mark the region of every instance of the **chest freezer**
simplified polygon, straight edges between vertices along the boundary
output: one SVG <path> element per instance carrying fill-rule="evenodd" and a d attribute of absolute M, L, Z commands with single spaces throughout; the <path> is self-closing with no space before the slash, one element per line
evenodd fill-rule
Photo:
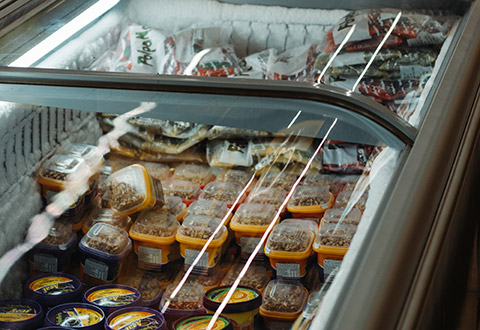
<path fill-rule="evenodd" d="M 456 288 L 448 278 L 449 263 L 461 268 L 455 256 L 473 240 L 474 225 L 464 219 L 472 210 L 469 198 L 472 194 L 476 123 L 475 101 L 479 75 L 472 67 L 479 50 L 473 32 L 478 20 L 478 3 L 442 3 L 442 8 L 455 11 L 439 15 L 453 19 L 440 45 L 435 46 L 435 61 L 422 88 L 411 91 L 415 101 L 400 99 L 409 116 L 391 110 L 390 103 L 363 92 L 346 84 L 344 77 L 333 77 L 330 68 L 328 81 L 303 75 L 277 64 L 299 56 L 298 48 L 322 42 L 332 27 L 356 7 L 349 3 L 341 10 L 241 6 L 211 2 L 200 3 L 195 14 L 188 10 L 194 3 L 131 2 L 103 7 L 99 20 L 89 21 L 77 30 L 67 26 L 83 13 L 91 14 L 92 3 L 70 2 L 25 23 L 23 31 L 14 30 L 3 38 L 4 66 L 1 71 L 3 142 L 2 213 L 6 219 L 1 241 L 4 253 L 21 243 L 33 217 L 46 206 L 37 180 L 48 160 L 71 142 L 97 144 L 103 133 L 121 132 L 108 147 L 107 164 L 116 170 L 140 161 L 150 174 L 167 166 L 168 180 L 161 176 L 163 192 L 184 199 L 181 203 L 238 196 L 225 201 L 228 216 L 219 217 L 224 223 L 206 227 L 229 233 L 222 244 L 232 249 L 204 250 L 205 257 L 197 257 L 201 247 L 183 246 L 196 239 L 187 235 L 190 220 L 178 225 L 176 239 L 181 254 L 169 263 L 178 265 L 170 281 L 202 282 L 200 269 L 232 286 L 233 260 L 258 262 L 251 252 L 255 250 L 270 278 L 276 281 L 263 289 L 263 314 L 256 326 L 275 328 L 289 323 L 267 308 L 275 299 L 273 284 L 291 281 L 308 290 L 312 299 L 325 293 L 321 306 L 305 304 L 304 315 L 314 314 L 313 328 L 419 328 L 452 325 L 457 321 L 459 296 L 450 293 Z M 151 34 L 180 37 L 183 30 L 204 35 L 209 28 L 228 36 L 232 43 L 221 48 L 224 55 L 232 50 L 241 70 L 227 78 L 155 75 L 174 72 L 128 70 L 128 64 L 118 73 L 118 47 L 126 51 L 125 31 L 131 31 L 133 22 Z M 119 282 L 124 274 L 160 264 L 157 252 L 137 248 L 119 274 L 108 277 L 90 262 L 85 276 L 85 259 L 78 251 L 67 270 L 92 286 L 92 279 Z M 261 195 L 270 190 L 279 201 L 264 228 L 265 239 L 251 228 L 238 226 L 240 217 L 249 204 L 269 205 Z M 29 273 L 30 253 L 9 269 L 2 283 L 2 298 L 19 297 Z M 300 235 L 312 236 L 306 261 L 274 253 L 282 247 L 282 233 L 292 231 L 301 226 Z M 302 190 L 327 195 L 325 207 L 310 209 L 294 204 Z M 230 171 L 252 174 L 238 191 L 220 180 Z M 206 181 L 192 182 L 179 175 L 187 165 L 209 170 Z M 330 226 L 328 216 L 343 208 L 353 208 L 352 215 Z M 178 180 L 190 182 L 197 194 L 187 199 L 178 192 Z M 342 262 L 320 248 L 329 245 L 348 252 Z M 429 8 L 428 3 L 406 4 L 404 11 Z M 71 34 L 62 40 L 57 33 L 64 22 Z M 190 74 L 206 69 L 201 57 Z M 279 69 L 287 79 L 300 81 L 274 81 Z M 167 317 L 169 310 L 157 302 L 154 307 Z M 166 67 L 167 50 L 155 65 Z M 360 211 L 359 224 L 346 223 Z M 203 290 L 223 284 L 219 281 L 203 285 Z M 301 305 L 287 320 L 292 322 L 302 309 Z M 208 47 L 194 42 L 197 53 Z M 342 226 L 347 236 L 334 237 Z M 181 60 L 172 67 L 186 71 Z M 49 48 L 42 48 L 52 40 L 58 40 Z M 139 114 L 123 115 L 136 108 Z M 174 305 L 175 298 L 167 295 L 167 300 Z M 140 104 L 150 109 L 142 114 Z M 436 318 L 437 312 L 446 315 L 443 319 Z M 49 23 L 53 16 L 58 25 Z M 381 84 L 391 79 L 378 79 Z M 393 21 L 395 15 L 384 18 Z"/>

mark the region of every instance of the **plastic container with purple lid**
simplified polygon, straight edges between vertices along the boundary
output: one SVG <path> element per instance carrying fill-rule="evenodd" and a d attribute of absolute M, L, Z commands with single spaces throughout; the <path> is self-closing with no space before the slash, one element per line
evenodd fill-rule
<path fill-rule="evenodd" d="M 157 310 L 150 308 L 136 306 L 138 307 L 127 307 L 116 311 L 109 315 L 105 324 L 105 330 L 140 330 L 144 329 L 153 330 L 162 330 L 166 329 L 166 324 L 164 316 Z"/>
<path fill-rule="evenodd" d="M 83 290 L 82 284 L 78 278 L 69 274 L 61 273 L 50 273 L 34 276 L 28 280 L 24 288 L 25 297 L 40 303 L 45 310 L 55 306 L 69 302 L 80 301 Z"/>
<path fill-rule="evenodd" d="M 102 330 L 105 319 L 105 313 L 98 307 L 90 304 L 82 303 L 69 303 L 65 304 L 59 305 L 49 310 L 44 321 L 46 326 L 58 326 L 66 328 L 77 328 L 85 330 Z"/>
<path fill-rule="evenodd" d="M 100 307 L 104 312 L 106 316 L 120 309 L 140 305 L 142 300 L 140 292 L 136 289 L 130 286 L 118 284 L 109 284 L 93 287 L 86 291 L 83 297 L 83 302 L 91 304 Z"/>
<path fill-rule="evenodd" d="M 42 324 L 44 313 L 40 304 L 34 301 L 26 299 L 14 299 L 10 300 L 0 300 L 0 328 L 11 327 L 20 330 L 25 330 L 36 329 Z"/>
<path fill-rule="evenodd" d="M 2 326 L 4 325 L 0 326 L 0 330 L 18 330 L 18 328 L 11 326 Z"/>

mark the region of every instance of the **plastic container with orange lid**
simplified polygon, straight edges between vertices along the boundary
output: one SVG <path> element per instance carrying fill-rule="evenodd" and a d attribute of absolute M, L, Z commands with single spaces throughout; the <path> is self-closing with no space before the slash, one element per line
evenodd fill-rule
<path fill-rule="evenodd" d="M 173 179 L 167 180 L 162 182 L 164 193 L 167 196 L 176 196 L 181 198 L 183 202 L 188 206 L 194 201 L 197 200 L 200 193 L 201 192 L 199 184 L 184 180 L 178 180 Z"/>
<path fill-rule="evenodd" d="M 310 217 L 318 218 L 322 217 L 325 211 L 333 206 L 335 199 L 333 195 L 329 190 L 328 185 L 321 185 L 309 186 L 303 185 L 297 187 L 287 205 L 287 210 L 292 213 L 293 217 L 299 218 Z"/>
<path fill-rule="evenodd" d="M 199 284 L 185 283 L 180 289 L 174 298 L 170 298 L 172 294 L 178 285 L 173 283 L 168 286 L 163 295 L 158 309 L 161 311 L 165 308 L 164 316 L 168 326 L 170 328 L 175 321 L 183 317 L 191 315 L 205 314 L 207 312 L 203 304 L 203 299 L 205 292 L 204 287 Z"/>
<path fill-rule="evenodd" d="M 140 213 L 129 232 L 134 244 L 134 250 L 138 257 L 138 267 L 142 269 L 160 270 L 171 261 L 174 250 L 172 246 L 176 243 L 175 236 L 179 227 L 179 223 L 174 215 L 156 212 L 156 210 L 151 210 Z"/>
<path fill-rule="evenodd" d="M 169 166 L 165 164 L 161 163 L 153 162 L 142 161 L 138 163 L 145 167 L 150 175 L 154 178 L 161 181 L 167 180 L 170 178 L 171 174 L 171 170 Z"/>
<path fill-rule="evenodd" d="M 202 188 L 208 183 L 214 180 L 215 176 L 214 176 L 210 167 L 206 165 L 196 164 L 181 164 L 175 168 L 174 174 L 172 178 L 176 180 L 183 180 L 193 182 L 199 184 Z"/>
<path fill-rule="evenodd" d="M 329 224 L 333 223 L 337 224 L 342 217 L 346 209 L 331 208 L 333 209 L 326 210 L 322 219 L 323 224 Z M 362 216 L 360 209 L 352 208 L 348 215 L 347 213 L 341 222 L 342 224 L 357 225 L 359 224 Z"/>
<path fill-rule="evenodd" d="M 258 180 L 257 185 L 263 187 L 278 188 L 287 191 L 289 191 L 295 182 L 298 178 L 297 174 L 292 172 L 278 171 L 269 171 L 262 174 Z"/>
<path fill-rule="evenodd" d="M 272 221 L 278 224 L 279 218 L 276 214 L 277 212 L 274 205 L 254 203 L 246 203 L 241 205 L 236 212 L 230 224 L 230 228 L 234 231 L 237 244 L 241 246 L 242 255 L 246 256 L 251 254 Z M 259 257 L 264 254 L 263 247 L 259 252 Z"/>
<path fill-rule="evenodd" d="M 226 216 L 229 211 L 229 209 L 226 202 L 218 201 L 214 200 L 200 199 L 193 202 L 187 209 L 185 216 L 185 218 L 191 215 L 198 215 L 218 218 L 222 219 Z M 228 224 L 233 213 L 230 213 L 229 217 L 224 224 Z"/>
<path fill-rule="evenodd" d="M 217 182 L 226 182 L 238 184 L 244 187 L 254 175 L 254 172 L 249 170 L 233 169 L 228 168 L 224 168 L 217 174 L 216 179 Z"/>
<path fill-rule="evenodd" d="M 155 207 L 161 207 L 165 204 L 161 182 L 151 177 L 143 166 L 138 164 L 134 164 L 113 173 L 108 179 L 107 184 L 107 191 L 109 198 L 109 204 L 113 211 L 120 215 L 129 215 L 147 209 Z"/>
<path fill-rule="evenodd" d="M 277 210 L 282 204 L 285 200 L 288 192 L 279 188 L 272 188 L 268 187 L 256 186 L 250 193 L 246 201 L 248 203 L 254 203 L 267 204 L 274 205 Z"/>
<path fill-rule="evenodd" d="M 234 207 L 235 210 L 245 199 L 246 194 L 241 192 L 243 189 L 241 185 L 233 183 L 225 182 L 209 182 L 204 188 L 202 192 L 199 197 L 201 199 L 214 200 L 226 202 L 228 207 L 232 208 L 233 204 L 237 201 Z"/>
<path fill-rule="evenodd" d="M 38 181 L 41 186 L 42 196 L 44 207 L 52 202 L 54 196 L 66 188 L 68 184 L 79 184 L 82 179 L 82 174 L 87 174 L 89 170 L 84 159 L 73 156 L 58 154 L 47 160 L 40 170 L 38 177 Z M 85 213 L 85 194 L 89 188 L 87 187 L 82 195 L 78 198 L 76 202 L 69 207 L 62 215 L 62 216 L 73 224 L 77 224 L 82 221 Z"/>
<path fill-rule="evenodd" d="M 294 281 L 271 280 L 268 284 L 264 292 L 263 297 L 262 304 L 260 308 L 260 315 L 264 318 L 266 326 L 270 329 L 290 329 L 293 323 L 302 312 L 302 310 L 308 297 L 308 291 L 301 283 Z"/>
<path fill-rule="evenodd" d="M 207 241 L 213 234 L 223 219 L 203 216 L 191 215 L 184 220 L 176 235 L 176 239 L 180 244 L 180 251 L 185 260 L 185 265 L 191 265 Z M 226 227 L 223 224 L 220 229 L 211 242 L 195 267 L 201 269 L 206 269 L 214 267 L 218 262 L 221 256 L 222 251 L 222 247 L 226 240 L 228 235 Z"/>
<path fill-rule="evenodd" d="M 281 223 L 275 226 L 270 234 L 265 247 L 265 254 L 270 258 L 270 263 L 277 273 L 277 278 L 294 279 L 298 279 L 305 276 L 308 258 L 312 255 L 312 245 L 315 238 L 316 232 L 311 224 L 302 220 L 299 220 L 286 223 Z"/>
<path fill-rule="evenodd" d="M 259 262 L 253 262 L 249 267 L 246 273 L 240 282 L 240 285 L 253 288 L 258 290 L 262 295 L 266 286 L 271 279 L 271 277 L 266 268 L 264 264 Z M 239 274 L 245 265 L 245 261 L 240 261 L 231 266 L 221 283 L 221 285 L 232 285 L 238 277 Z"/>
<path fill-rule="evenodd" d="M 352 224 L 324 223 L 322 221 L 319 232 L 315 240 L 313 247 L 314 251 L 317 252 L 318 264 L 323 269 L 324 279 L 326 280 L 330 274 L 339 268 L 344 257 L 347 252 L 357 228 L 357 226 Z"/>
<path fill-rule="evenodd" d="M 336 208 L 346 208 L 348 204 L 350 201 L 353 191 L 351 190 L 342 190 L 338 195 L 336 199 L 335 203 L 333 207 Z M 365 210 L 366 204 L 368 197 L 368 192 L 364 192 L 360 197 L 358 201 L 355 203 L 353 207 L 360 210 L 362 212 Z"/>
<path fill-rule="evenodd" d="M 87 216 L 82 229 L 83 234 L 85 234 L 89 231 L 91 227 L 97 223 L 106 223 L 111 225 L 122 229 L 128 231 L 132 225 L 132 221 L 130 217 L 125 215 L 123 216 L 114 213 L 113 210 L 105 208 L 98 208 L 91 211 L 89 215 Z"/>
<path fill-rule="evenodd" d="M 201 284 L 206 291 L 219 286 L 225 274 L 218 265 L 209 271 L 207 275 L 201 274 L 197 274 L 193 272 L 190 273 L 185 283 L 197 284 Z M 186 272 L 183 268 L 176 276 L 173 283 L 179 283 L 182 279 Z"/>
<path fill-rule="evenodd" d="M 127 232 L 120 228 L 104 223 L 97 223 L 92 227 L 82 239 L 78 245 L 81 253 L 80 278 L 81 280 L 90 284 L 109 284 L 117 278 L 121 270 L 124 261 L 132 249 L 132 244 Z"/>

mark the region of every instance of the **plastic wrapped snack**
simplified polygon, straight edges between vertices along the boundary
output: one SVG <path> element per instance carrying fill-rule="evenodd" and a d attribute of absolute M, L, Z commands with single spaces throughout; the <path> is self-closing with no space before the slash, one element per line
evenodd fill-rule
<path fill-rule="evenodd" d="M 308 223 L 302 220 L 297 220 L 286 223 L 283 222 L 275 226 L 268 239 L 265 248 L 265 254 L 269 257 L 271 265 L 277 272 L 277 277 L 282 278 L 300 278 L 305 276 L 307 263 L 308 259 L 312 253 L 312 245 L 316 235 L 315 228 Z"/>
<path fill-rule="evenodd" d="M 279 188 L 286 191 L 290 190 L 293 185 L 299 176 L 296 173 L 286 172 L 269 171 L 261 175 L 258 181 L 258 186 L 274 188 Z"/>
<path fill-rule="evenodd" d="M 177 233 L 176 238 L 180 245 L 180 250 L 181 254 L 185 259 L 185 265 L 191 265 L 207 241 L 212 235 L 223 219 L 201 216 L 191 215 L 185 219 Z M 205 252 L 196 266 L 200 268 L 211 268 L 216 265 L 221 255 L 222 247 L 227 238 L 228 234 L 225 226 L 222 225 L 221 228 L 209 245 Z"/>
<path fill-rule="evenodd" d="M 334 208 L 346 208 L 351 199 L 353 192 L 352 190 L 343 190 L 337 197 L 334 206 Z M 368 197 L 368 192 L 364 192 L 360 198 L 356 202 L 353 207 L 363 212 L 365 210 L 366 204 Z"/>
<path fill-rule="evenodd" d="M 249 182 L 254 174 L 253 172 L 249 170 L 237 169 L 228 168 L 224 168 L 217 174 L 216 179 L 217 182 L 226 182 L 238 184 L 242 186 L 243 187 Z"/>
<path fill-rule="evenodd" d="M 214 140 L 208 142 L 206 154 L 207 154 L 207 160 L 210 166 L 219 167 L 225 167 L 240 166 L 249 167 L 253 165 L 253 158 L 251 150 L 251 141 L 240 141 Z"/>
<path fill-rule="evenodd" d="M 154 207 L 162 207 L 164 204 L 164 199 L 162 186 L 160 182 L 150 176 L 145 168 L 139 164 L 135 164 L 113 173 L 108 179 L 107 185 L 108 189 L 109 203 L 114 212 L 120 215 L 128 215 L 146 209 Z"/>
<path fill-rule="evenodd" d="M 215 200 L 226 202 L 229 208 L 237 201 L 235 208 L 244 201 L 245 197 L 245 193 L 242 194 L 242 186 L 238 184 L 225 182 L 212 182 L 207 184 L 200 195 L 200 199 Z"/>
<path fill-rule="evenodd" d="M 308 291 L 298 282 L 284 281 L 278 280 L 274 280 L 269 282 L 264 292 L 262 304 L 260 308 L 260 314 L 264 319 L 268 328 L 273 329 L 289 329 L 293 323 L 301 313 L 308 296 Z"/>
<path fill-rule="evenodd" d="M 189 217 L 191 215 L 198 215 L 211 217 L 223 219 L 227 214 L 229 210 L 226 202 L 214 200 L 200 199 L 193 202 L 187 209 L 186 213 L 185 218 Z M 227 224 L 230 219 L 227 219 Z M 229 218 L 232 216 L 230 213 Z"/>
<path fill-rule="evenodd" d="M 124 230 L 127 231 L 129 230 L 132 223 L 131 217 L 127 216 L 121 216 L 114 213 L 112 209 L 100 208 L 98 209 L 94 209 L 88 216 L 85 221 L 83 225 L 82 231 L 85 235 L 89 231 L 91 227 L 97 223 L 106 223 Z"/>
<path fill-rule="evenodd" d="M 200 184 L 189 181 L 181 180 L 173 180 L 162 181 L 164 194 L 167 196 L 175 196 L 180 197 L 187 206 L 191 204 L 194 200 L 198 199 L 200 192 Z"/>
<path fill-rule="evenodd" d="M 203 305 L 203 298 L 205 291 L 202 285 L 198 284 L 185 283 L 181 288 L 173 299 L 170 298 L 173 292 L 176 288 L 178 284 L 170 284 L 166 289 L 163 295 L 160 303 L 159 310 L 163 310 L 168 303 L 168 306 L 164 313 L 164 315 L 168 325 L 171 326 L 175 320 L 188 315 L 195 314 L 203 314 L 207 312 Z"/>
<path fill-rule="evenodd" d="M 311 186 L 303 185 L 297 187 L 294 193 L 290 199 L 287 206 L 288 211 L 290 211 L 294 217 L 321 217 L 326 210 L 332 207 L 335 199 L 333 195 L 329 190 L 328 186 L 324 185 L 313 185 Z"/>
<path fill-rule="evenodd" d="M 204 165 L 192 164 L 181 164 L 175 168 L 175 173 L 174 171 L 173 179 L 177 180 L 181 180 L 190 181 L 199 184 L 200 186 L 204 186 L 215 178 L 209 166 Z"/>
<path fill-rule="evenodd" d="M 215 125 L 209 130 L 208 137 L 209 140 L 222 139 L 234 139 L 238 138 L 240 139 L 251 138 L 270 137 L 274 135 L 273 133 L 262 131 L 247 129 L 222 126 Z"/>
<path fill-rule="evenodd" d="M 190 138 L 196 134 L 201 130 L 208 126 L 195 123 L 186 122 L 180 121 L 174 121 L 158 119 L 154 118 L 134 117 L 129 119 L 129 123 L 133 125 L 141 128 L 151 133 L 179 139 L 186 139 Z"/>
<path fill-rule="evenodd" d="M 337 224 L 343 215 L 346 209 L 331 208 L 325 212 L 322 220 L 324 224 Z M 360 221 L 362 215 L 360 209 L 353 208 L 348 214 L 347 213 L 341 223 L 344 224 L 358 225 Z"/>
<path fill-rule="evenodd" d="M 150 211 L 145 211 L 140 214 L 129 232 L 130 236 L 133 240 L 134 246 L 134 250 L 138 255 L 138 267 L 142 269 L 162 269 L 162 267 L 171 261 L 172 253 L 172 246 L 175 242 L 175 236 L 179 226 L 176 216 L 169 214 L 159 213 L 154 210 Z"/>
<path fill-rule="evenodd" d="M 116 279 L 122 267 L 123 262 L 131 250 L 132 245 L 127 232 L 122 229 L 103 223 L 97 223 L 92 227 L 82 239 L 79 244 L 79 249 L 82 255 L 81 260 L 80 279 L 93 284 L 106 284 Z"/>
<path fill-rule="evenodd" d="M 149 174 L 150 175 L 154 178 L 158 180 L 163 181 L 169 179 L 170 175 L 170 168 L 168 165 L 160 163 L 143 161 L 138 163 L 140 164 L 146 168 Z"/>
<path fill-rule="evenodd" d="M 75 249 L 75 245 L 77 241 L 77 234 L 72 228 L 71 224 L 60 221 L 56 221 L 50 229 L 49 234 L 45 239 L 34 247 L 29 254 L 30 271 L 31 275 L 35 274 L 37 272 L 63 272 L 69 267 L 71 255 Z"/>
<path fill-rule="evenodd" d="M 279 208 L 285 200 L 286 196 L 287 196 L 287 192 L 279 188 L 273 188 L 256 186 L 251 192 L 248 197 L 246 201 L 248 203 L 252 203 L 269 204 Z"/>
<path fill-rule="evenodd" d="M 246 273 L 240 282 L 240 285 L 248 287 L 254 288 L 263 294 L 265 288 L 271 278 L 265 266 L 261 263 L 252 263 L 248 269 Z M 237 262 L 231 267 L 227 273 L 222 281 L 222 285 L 232 285 L 245 265 L 245 262 Z"/>

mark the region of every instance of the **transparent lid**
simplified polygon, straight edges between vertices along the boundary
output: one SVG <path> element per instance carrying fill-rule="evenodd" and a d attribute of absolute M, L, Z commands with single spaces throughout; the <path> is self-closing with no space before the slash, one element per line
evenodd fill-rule
<path fill-rule="evenodd" d="M 54 225 L 50 228 L 48 236 L 40 243 L 60 246 L 65 245 L 70 242 L 71 237 L 75 234 L 71 224 L 63 221 L 55 221 Z"/>
<path fill-rule="evenodd" d="M 182 198 L 182 200 L 193 200 L 197 199 L 200 192 L 200 184 L 184 180 L 170 179 L 172 180 L 163 181 L 162 183 L 163 191 L 166 196 L 176 196 Z"/>
<path fill-rule="evenodd" d="M 291 224 L 295 226 L 300 226 L 305 229 L 307 229 L 311 231 L 316 235 L 318 234 L 318 223 L 313 219 L 315 218 L 299 218 L 301 219 L 295 218 L 289 218 L 288 219 L 284 219 L 281 223 L 285 225 L 287 224 Z"/>
<path fill-rule="evenodd" d="M 320 228 L 320 230 L 315 242 L 315 246 L 321 246 L 319 245 L 338 247 L 349 247 L 352 239 L 356 231 L 357 227 L 356 225 L 346 224 L 327 223 L 323 223 Z"/>
<path fill-rule="evenodd" d="M 176 196 L 165 196 L 165 204 L 163 208 L 172 214 L 177 215 L 181 213 L 185 207 L 185 205 L 180 197 Z"/>
<path fill-rule="evenodd" d="M 268 283 L 263 295 L 262 308 L 267 311 L 281 313 L 300 313 L 307 297 L 307 292 L 301 283 L 292 281 L 287 281 L 273 280 Z"/>
<path fill-rule="evenodd" d="M 156 210 L 150 211 L 144 211 L 140 213 L 135 222 L 130 232 L 146 235 L 158 237 L 170 237 L 175 235 L 179 226 L 175 215 L 171 214 L 167 214 L 156 212 Z"/>
<path fill-rule="evenodd" d="M 121 255 L 131 244 L 128 234 L 125 230 L 103 223 L 97 223 L 92 227 L 82 239 L 80 243 L 83 247 L 102 252 L 111 255 Z"/>
<path fill-rule="evenodd" d="M 276 213 L 275 206 L 270 204 L 250 203 L 246 203 L 241 205 L 240 205 L 232 219 L 233 224 L 247 225 L 258 226 L 264 226 L 269 225 L 274 218 Z"/>
<path fill-rule="evenodd" d="M 40 176 L 46 178 L 54 180 L 63 181 L 71 181 L 75 179 L 67 176 L 71 174 L 76 173 L 82 169 L 82 165 L 86 162 L 81 158 L 74 156 L 64 155 L 60 154 L 56 154 L 46 161 L 40 171 Z"/>
<path fill-rule="evenodd" d="M 242 187 L 246 185 L 251 178 L 253 174 L 253 172 L 246 170 L 233 169 L 223 168 L 216 177 L 216 181 L 219 182 L 228 182 L 233 183 L 240 184 Z"/>
<path fill-rule="evenodd" d="M 93 211 L 91 213 L 87 218 L 86 223 L 85 221 L 84 227 L 89 229 L 94 225 L 98 223 L 106 223 L 116 227 L 121 228 L 127 231 L 130 227 L 132 222 L 131 218 L 128 216 L 121 216 L 114 213 L 112 209 L 101 208 Z"/>
<path fill-rule="evenodd" d="M 74 143 L 68 145 L 62 149 L 61 153 L 66 155 L 75 156 L 84 159 L 86 163 L 90 168 L 94 170 L 98 170 L 101 166 L 104 161 L 103 155 L 100 152 L 96 146 L 84 144 L 78 144 Z"/>
<path fill-rule="evenodd" d="M 157 179 L 161 181 L 167 180 L 170 176 L 170 168 L 168 165 L 161 163 L 149 162 L 143 161 L 139 163 L 144 166 L 152 177 Z"/>
<path fill-rule="evenodd" d="M 307 222 L 303 222 L 299 220 L 295 223 L 280 223 L 274 227 L 267 241 L 265 250 L 267 254 L 275 251 L 282 252 L 303 252 L 308 250 L 311 246 L 315 237 L 315 233 L 312 230 L 311 225 Z"/>
<path fill-rule="evenodd" d="M 193 215 L 201 215 L 210 217 L 214 217 L 222 219 L 224 218 L 228 211 L 227 203 L 222 201 L 214 200 L 202 199 L 198 199 L 191 204 L 187 209 L 186 217 Z"/>
<path fill-rule="evenodd" d="M 266 267 L 262 264 L 252 263 L 249 267 L 246 273 L 240 282 L 240 285 L 249 287 L 261 290 L 265 288 L 267 284 L 270 280 L 270 276 L 267 271 Z M 238 262 L 233 265 L 229 270 L 222 281 L 222 285 L 232 285 L 245 265 L 245 262 Z"/>
<path fill-rule="evenodd" d="M 217 200 L 226 202 L 228 204 L 232 204 L 236 201 L 240 194 L 243 189 L 241 185 L 233 183 L 225 182 L 209 182 L 205 187 L 199 197 L 203 199 L 213 200 Z M 239 202 L 241 202 L 244 196 L 240 196 Z"/>
<path fill-rule="evenodd" d="M 297 180 L 298 176 L 296 173 L 288 172 L 268 171 L 261 175 L 258 181 L 258 186 L 275 188 L 279 188 L 285 190 L 290 190 L 295 181 Z"/>
<path fill-rule="evenodd" d="M 187 237 L 207 240 L 214 232 L 217 227 L 221 223 L 222 219 L 212 217 L 196 215 L 192 215 L 184 219 L 181 227 L 178 232 L 179 235 L 182 235 Z M 222 236 L 226 229 L 223 225 L 221 229 L 217 234 L 214 239 L 218 239 Z"/>
<path fill-rule="evenodd" d="M 149 178 L 140 165 L 132 165 L 113 173 L 108 179 L 107 184 L 107 192 L 108 194 L 110 207 L 115 211 L 120 212 L 127 212 L 139 206 L 145 202 L 148 197 L 147 195 L 150 185 Z"/>
<path fill-rule="evenodd" d="M 165 306 L 166 302 L 169 301 L 168 309 L 193 310 L 203 308 L 203 297 L 205 293 L 204 287 L 201 284 L 185 283 L 181 288 L 173 299 L 169 299 L 171 295 L 176 288 L 178 284 L 173 283 L 168 285 L 165 292 L 162 297 L 161 304 L 162 307 Z"/>
<path fill-rule="evenodd" d="M 218 268 L 208 274 L 198 274 L 190 273 L 185 283 L 196 284 L 200 284 L 205 287 L 218 286 L 223 277 L 224 273 Z M 185 274 L 185 270 L 183 268 L 177 275 L 174 280 L 174 283 L 179 283 L 182 279 Z"/>
<path fill-rule="evenodd" d="M 287 193 L 286 191 L 279 188 L 273 188 L 257 186 L 250 193 L 246 201 L 248 203 L 257 203 L 274 205 L 277 208 L 281 206 L 284 201 L 286 197 Z"/>
<path fill-rule="evenodd" d="M 302 185 L 297 187 L 288 203 L 288 206 L 319 206 L 323 208 L 328 208 L 328 205 L 332 196 L 327 185 L 311 185 L 313 186 Z"/>
<path fill-rule="evenodd" d="M 323 223 L 326 224 L 333 223 L 337 224 L 340 219 L 345 211 L 345 209 L 341 209 L 333 208 L 326 211 L 325 212 L 323 218 Z M 355 208 L 353 208 L 349 213 L 345 215 L 344 219 L 342 221 L 343 224 L 350 224 L 357 225 L 360 221 L 362 215 L 360 210 Z"/>
<path fill-rule="evenodd" d="M 173 179 L 190 181 L 201 185 L 205 185 L 212 180 L 212 172 L 209 166 L 205 165 L 193 164 L 182 164 L 175 168 L 175 173 L 174 171 Z"/>
<path fill-rule="evenodd" d="M 163 292 L 162 284 L 171 281 L 171 276 L 170 272 L 150 272 L 136 268 L 135 266 L 133 270 L 127 274 L 123 274 L 119 277 L 118 282 L 135 288 L 140 291 L 143 301 L 153 300 L 158 297 Z"/>
<path fill-rule="evenodd" d="M 346 208 L 351 198 L 351 196 L 353 192 L 352 190 L 343 190 L 343 191 L 339 193 L 336 199 L 334 206 L 334 208 Z M 362 211 L 364 211 L 368 197 L 368 192 L 364 192 L 357 202 L 354 204 L 354 208 L 356 208 Z"/>

